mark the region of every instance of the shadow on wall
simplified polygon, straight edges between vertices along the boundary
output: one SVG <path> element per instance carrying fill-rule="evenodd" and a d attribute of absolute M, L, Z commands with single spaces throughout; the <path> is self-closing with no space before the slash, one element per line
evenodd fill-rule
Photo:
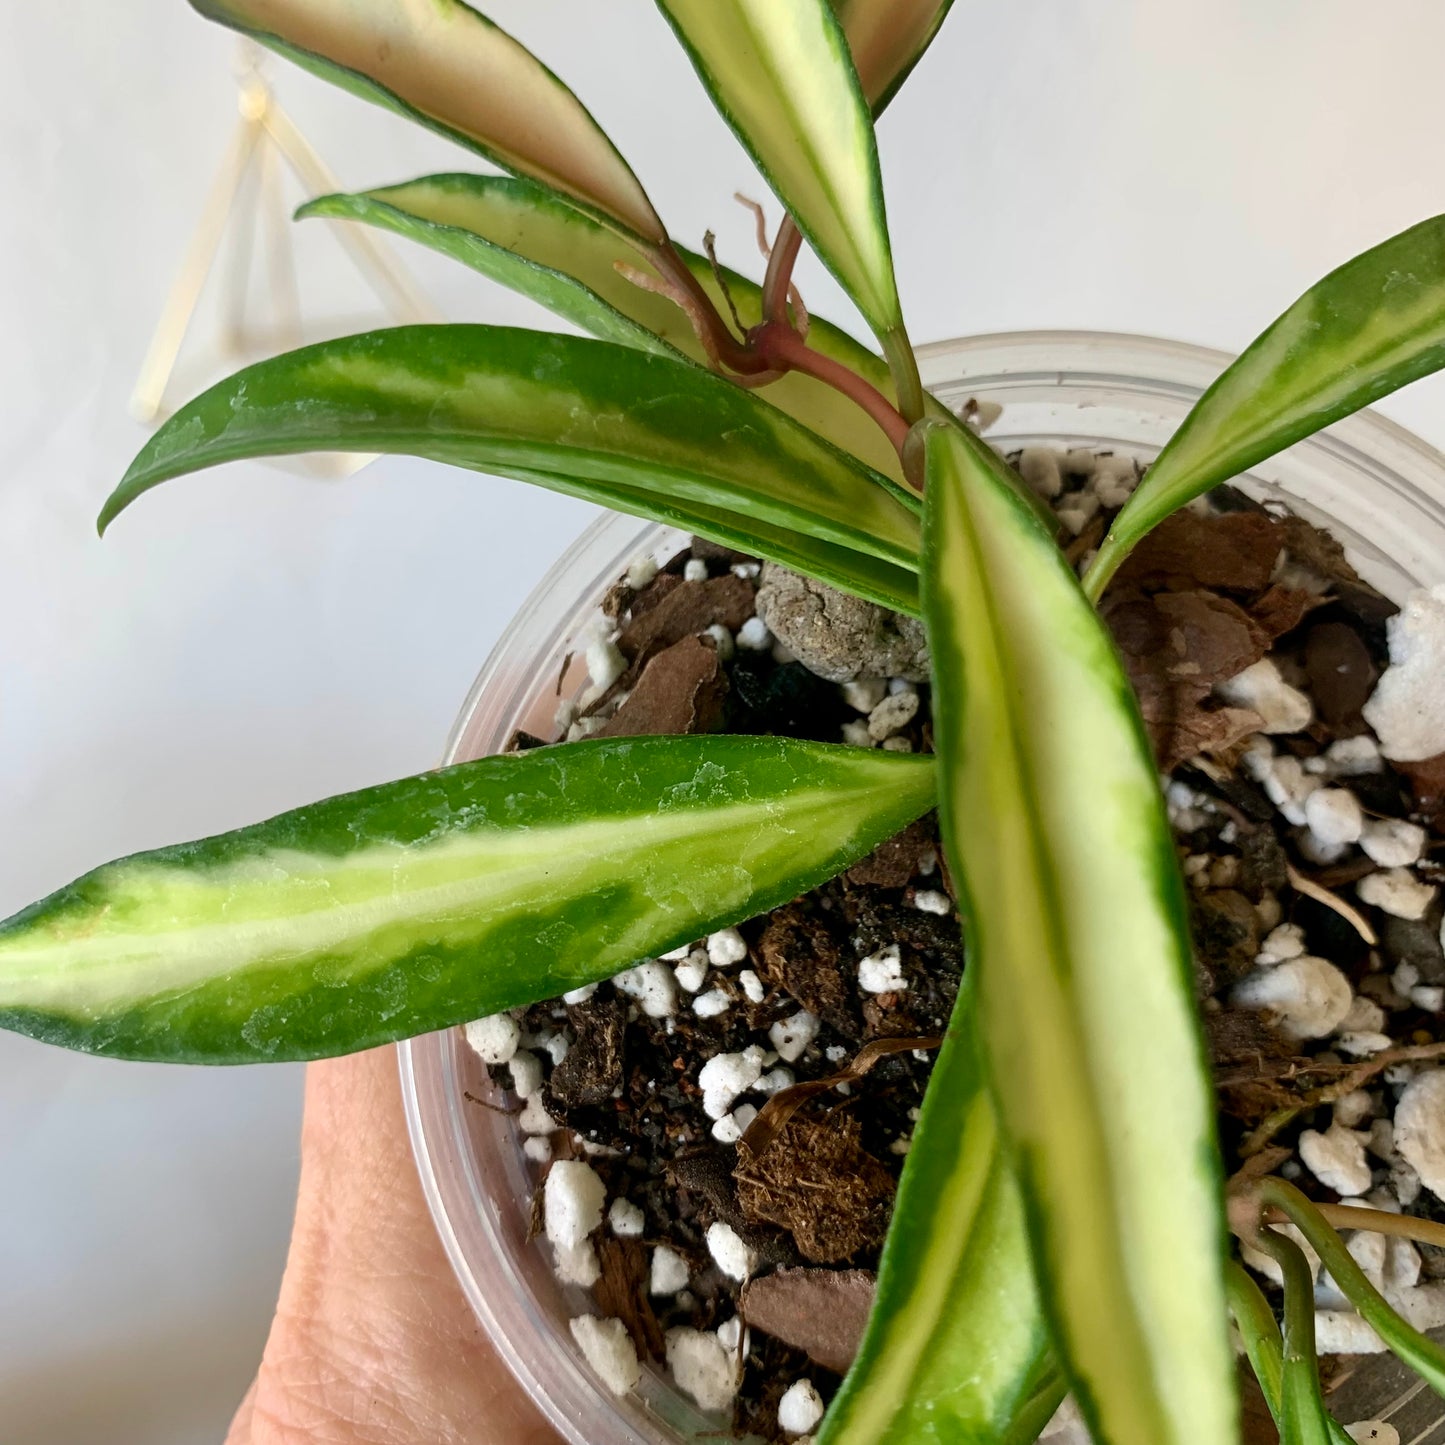
<path fill-rule="evenodd" d="M 196 1445 L 200 1442 L 220 1442 L 248 1386 L 263 1343 L 253 1328 L 218 1327 L 194 1320 L 167 1333 L 137 1337 L 121 1345 L 44 1364 L 13 1376 L 0 1373 L 0 1439 L 7 1445 Z M 224 1417 L 218 1416 L 217 1401 L 224 1401 Z"/>

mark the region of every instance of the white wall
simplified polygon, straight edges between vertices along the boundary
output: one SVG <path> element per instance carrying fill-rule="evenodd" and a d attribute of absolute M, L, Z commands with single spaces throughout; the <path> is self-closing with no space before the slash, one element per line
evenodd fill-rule
<path fill-rule="evenodd" d="M 141 504 L 100 544 L 91 519 L 142 436 L 125 407 L 149 330 L 233 121 L 229 42 L 175 1 L 19 6 L 0 8 L 0 915 L 113 854 L 224 828 L 317 796 L 429 766 L 479 660 L 520 597 L 590 514 L 582 505 L 406 461 L 382 462 L 343 484 L 320 484 L 249 464 L 176 484 Z M 1311 280 L 1358 249 L 1445 205 L 1445 92 L 1437 82 L 1445 13 L 1434 0 L 1386 0 L 1365 19 L 1354 0 L 960 0 L 941 41 L 885 120 L 882 144 L 903 292 L 916 339 L 1037 325 L 1139 330 L 1237 348 Z M 0 1437 L 9 1445 L 177 1445 L 217 1438 L 252 1368 L 280 1269 L 294 1176 L 298 1075 L 290 1069 L 207 1073 L 92 1062 L 0 1038 Z M 489 8 L 575 84 L 618 138 L 682 239 L 715 227 L 729 260 L 752 265 L 750 225 L 728 196 L 759 187 L 646 1 L 496 0 Z M 465 156 L 303 76 L 276 68 L 281 96 L 349 186 L 468 164 Z M 529 307 L 425 257 L 412 259 L 433 297 L 457 317 L 528 321 Z M 1385 408 L 1443 443 L 1442 386 L 1426 383 Z M 308 264 L 325 305 L 341 304 L 347 273 L 318 251 Z M 804 292 L 814 309 L 837 311 L 831 286 L 805 271 Z"/>

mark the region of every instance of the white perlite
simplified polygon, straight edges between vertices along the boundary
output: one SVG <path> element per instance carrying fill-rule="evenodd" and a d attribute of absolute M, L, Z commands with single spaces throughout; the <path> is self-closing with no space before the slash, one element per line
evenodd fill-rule
<path fill-rule="evenodd" d="M 706 1241 L 709 1252 L 722 1273 L 733 1280 L 741 1282 L 747 1280 L 757 1267 L 757 1256 L 730 1226 L 721 1222 L 715 1222 L 707 1228 Z"/>
<path fill-rule="evenodd" d="M 1299 1137 L 1298 1150 L 1302 1162 L 1320 1182 L 1343 1197 L 1361 1195 L 1371 1188 L 1372 1179 L 1363 1140 L 1358 1134 L 1335 1123 L 1324 1133 L 1307 1129 Z"/>
<path fill-rule="evenodd" d="M 658 563 L 650 554 L 640 554 L 630 562 L 625 575 L 627 585 L 634 590 L 641 590 L 650 584 L 657 576 L 659 569 Z"/>
<path fill-rule="evenodd" d="M 1306 955 L 1255 971 L 1237 984 L 1230 998 L 1239 1007 L 1272 1011 L 1277 1014 L 1281 1028 L 1294 1038 L 1317 1038 L 1326 1036 L 1340 1026 L 1349 1013 L 1353 997 L 1349 981 L 1338 968 L 1322 958 Z"/>
<path fill-rule="evenodd" d="M 701 582 L 708 580 L 708 570 L 706 561 L 698 558 L 691 558 L 684 564 L 683 575 L 684 581 L 693 582 Z"/>
<path fill-rule="evenodd" d="M 721 1143 L 728 1145 L 737 1143 L 757 1116 L 758 1110 L 752 1104 L 743 1104 L 713 1124 L 711 1130 L 712 1136 Z"/>
<path fill-rule="evenodd" d="M 558 1031 L 537 1036 L 537 1042 L 549 1055 L 554 1067 L 560 1064 L 566 1056 L 570 1045 L 569 1038 L 565 1031 Z"/>
<path fill-rule="evenodd" d="M 1291 825 L 1302 826 L 1305 822 L 1304 805 L 1311 794 L 1322 787 L 1321 779 L 1306 773 L 1300 760 L 1290 755 L 1276 756 L 1267 740 L 1257 736 L 1249 744 L 1242 758 L 1245 769 L 1261 786 L 1269 799 Z"/>
<path fill-rule="evenodd" d="M 1315 839 L 1326 848 L 1350 845 L 1360 841 L 1365 822 L 1362 808 L 1354 793 L 1342 788 L 1322 788 L 1310 794 L 1304 804 L 1306 823 Z"/>
<path fill-rule="evenodd" d="M 736 646 L 733 633 L 720 623 L 715 623 L 708 626 L 701 635 L 713 639 L 719 660 L 725 663 L 733 660 L 736 652 Z"/>
<path fill-rule="evenodd" d="M 1305 952 L 1305 936 L 1301 926 L 1293 923 L 1279 924 L 1265 937 L 1255 961 L 1259 966 L 1268 966 L 1302 956 Z"/>
<path fill-rule="evenodd" d="M 1335 1124 L 1347 1128 L 1353 1128 L 1365 1121 L 1374 1111 L 1374 1102 L 1369 1092 L 1363 1089 L 1356 1089 L 1336 1100 L 1333 1107 L 1332 1117 Z"/>
<path fill-rule="evenodd" d="M 756 972 L 750 969 L 741 970 L 738 976 L 738 983 L 748 1001 L 752 1003 L 762 1003 L 766 995 L 765 987 Z"/>
<path fill-rule="evenodd" d="M 1018 456 L 1017 467 L 1020 475 L 1026 484 L 1041 497 L 1051 500 L 1059 496 L 1063 489 L 1063 480 L 1059 455 L 1054 449 L 1042 446 L 1025 447 Z"/>
<path fill-rule="evenodd" d="M 645 1217 L 643 1209 L 634 1202 L 621 1198 L 614 1200 L 608 1211 L 608 1222 L 613 1235 L 624 1238 L 638 1238 L 644 1233 Z"/>
<path fill-rule="evenodd" d="M 706 949 L 709 960 L 714 966 L 724 968 L 741 962 L 748 957 L 747 945 L 739 931 L 733 926 L 709 935 L 706 941 Z"/>
<path fill-rule="evenodd" d="M 901 971 L 901 949 L 897 943 L 887 945 L 860 961 L 858 967 L 859 986 L 866 992 L 877 994 L 899 992 L 907 989 L 908 985 Z"/>
<path fill-rule="evenodd" d="M 653 1250 L 650 1268 L 649 1293 L 654 1296 L 671 1296 L 686 1288 L 690 1277 L 688 1265 L 681 1255 L 667 1245 L 659 1245 Z"/>
<path fill-rule="evenodd" d="M 1411 593 L 1400 612 L 1386 622 L 1390 661 L 1362 712 L 1378 738 L 1383 756 L 1399 761 L 1417 761 L 1445 752 L 1445 584 Z"/>
<path fill-rule="evenodd" d="M 1308 696 L 1285 682 L 1275 662 L 1267 656 L 1216 687 L 1215 692 L 1229 704 L 1254 711 L 1263 719 L 1263 733 L 1286 734 L 1300 732 L 1309 726 L 1313 718 L 1313 706 Z"/>
<path fill-rule="evenodd" d="M 842 684 L 841 689 L 844 701 L 858 713 L 869 714 L 883 699 L 887 693 L 887 681 L 880 677 L 866 677 L 852 680 Z"/>
<path fill-rule="evenodd" d="M 818 1034 L 821 1021 L 805 1009 L 788 1018 L 772 1025 L 769 1030 L 769 1039 L 780 1058 L 786 1063 L 794 1063 L 799 1059 Z"/>
<path fill-rule="evenodd" d="M 581 1244 L 601 1223 L 606 1191 L 602 1180 L 589 1165 L 582 1161 L 560 1160 L 554 1163 L 547 1176 L 544 1192 L 544 1216 L 546 1237 L 555 1245 L 566 1248 Z"/>
<path fill-rule="evenodd" d="M 1099 457 L 1092 475 L 1091 488 L 1103 506 L 1113 508 L 1123 506 L 1138 484 L 1138 476 L 1132 459 L 1119 456 Z"/>
<path fill-rule="evenodd" d="M 541 1094 L 539 1092 L 526 1100 L 522 1111 L 518 1118 L 518 1126 L 524 1134 L 537 1136 L 548 1135 L 557 1131 L 560 1126 L 544 1107 Z"/>
<path fill-rule="evenodd" d="M 699 1073 L 698 1083 L 703 1093 L 704 1111 L 710 1119 L 718 1120 L 728 1113 L 735 1099 L 754 1085 L 762 1075 L 764 1050 L 755 1044 L 739 1053 L 718 1054 L 704 1063 Z"/>
<path fill-rule="evenodd" d="M 1315 1310 L 1316 1349 L 1319 1354 L 1367 1354 L 1384 1352 L 1385 1346 L 1373 1329 L 1357 1314 L 1351 1310 Z"/>
<path fill-rule="evenodd" d="M 1401 819 L 1368 820 L 1364 825 L 1359 842 L 1362 849 L 1369 858 L 1383 868 L 1406 868 L 1418 862 L 1423 852 L 1426 840 L 1426 832 L 1422 827 Z"/>
<path fill-rule="evenodd" d="M 889 693 L 868 715 L 868 731 L 871 739 L 880 741 L 893 736 L 907 727 L 917 713 L 920 705 L 920 698 L 916 692 Z"/>
<path fill-rule="evenodd" d="M 1365 1058 L 1383 1052 L 1393 1046 L 1395 1041 L 1387 1034 L 1380 1032 L 1341 1031 L 1338 1036 L 1336 1046 L 1340 1052 L 1354 1058 Z"/>
<path fill-rule="evenodd" d="M 1415 1171 L 1423 1183 L 1438 1197 L 1445 1199 L 1445 1069 L 1435 1069 L 1418 1074 L 1407 1086 L 1401 1096 L 1394 1116 L 1394 1143 L 1400 1154 Z"/>
<path fill-rule="evenodd" d="M 720 1343 L 730 1355 L 737 1356 L 740 1350 L 745 1354 L 750 1342 L 750 1332 L 745 1330 L 741 1317 L 735 1315 L 718 1326 L 715 1332 Z"/>
<path fill-rule="evenodd" d="M 1340 1033 L 1357 1032 L 1381 1032 L 1385 1030 L 1387 1021 L 1384 1010 L 1378 1003 L 1364 995 L 1357 995 L 1352 1002 L 1349 1012 L 1339 1026 Z"/>
<path fill-rule="evenodd" d="M 641 1365 L 625 1326 L 620 1319 L 584 1315 L 570 1320 L 569 1329 L 588 1363 L 610 1392 L 616 1395 L 625 1395 L 637 1386 L 641 1378 Z"/>
<path fill-rule="evenodd" d="M 523 1153 L 531 1161 L 538 1164 L 545 1164 L 551 1161 L 553 1154 L 553 1149 L 550 1139 L 544 1136 L 527 1137 L 523 1144 Z"/>
<path fill-rule="evenodd" d="M 952 910 L 952 901 L 948 895 L 940 890 L 920 890 L 915 893 L 913 900 L 914 907 L 920 911 L 946 917 Z"/>
<path fill-rule="evenodd" d="M 1422 1259 L 1418 1249 L 1412 1241 L 1394 1237 L 1386 1239 L 1386 1258 L 1381 1280 L 1383 1291 L 1389 1297 L 1394 1297 L 1414 1288 L 1419 1282 L 1422 1269 Z"/>
<path fill-rule="evenodd" d="M 1434 886 L 1422 882 L 1404 868 L 1392 868 L 1364 876 L 1356 885 L 1356 893 L 1363 902 L 1393 916 L 1410 921 L 1417 921 L 1422 918 L 1433 902 L 1437 891 Z"/>
<path fill-rule="evenodd" d="M 675 1327 L 666 1333 L 666 1359 L 677 1385 L 704 1410 L 721 1411 L 730 1405 L 736 1394 L 739 1382 L 739 1368 L 714 1334 L 686 1327 Z"/>
<path fill-rule="evenodd" d="M 1366 733 L 1352 738 L 1340 739 L 1332 743 L 1322 756 L 1327 770 L 1336 776 L 1362 776 L 1380 772 L 1383 766 L 1379 746 L 1375 739 Z"/>
<path fill-rule="evenodd" d="M 615 683 L 627 671 L 627 663 L 615 642 L 605 638 L 598 638 L 586 647 L 585 660 L 593 691 L 598 697 Z"/>
<path fill-rule="evenodd" d="M 591 999 L 596 992 L 599 985 L 594 982 L 564 993 L 562 997 L 565 1004 L 570 1005 L 578 1005 Z"/>
<path fill-rule="evenodd" d="M 736 634 L 735 640 L 738 647 L 749 651 L 765 651 L 771 648 L 773 641 L 773 636 L 763 621 L 757 617 L 752 617 L 745 622 Z"/>
<path fill-rule="evenodd" d="M 1445 1011 L 1445 988 L 1432 985 L 1418 985 L 1409 990 L 1409 1000 L 1424 1011 L 1437 1013 Z"/>
<path fill-rule="evenodd" d="M 729 1010 L 732 1002 L 731 995 L 723 989 L 712 989 L 697 996 L 692 1003 L 693 1010 L 699 1017 L 706 1018 L 717 1017 Z"/>
<path fill-rule="evenodd" d="M 706 979 L 709 965 L 706 953 L 700 949 L 689 954 L 683 961 L 674 964 L 674 975 L 679 987 L 689 993 L 695 993 L 699 991 Z"/>
<path fill-rule="evenodd" d="M 1101 505 L 1101 498 L 1093 492 L 1083 492 L 1072 495 L 1056 508 L 1057 519 L 1069 530 L 1070 534 L 1077 537 L 1098 512 Z"/>
<path fill-rule="evenodd" d="M 624 994 L 635 999 L 648 1017 L 661 1018 L 672 1016 L 677 1008 L 676 980 L 671 967 L 656 961 L 648 961 L 615 976 L 612 981 L 615 987 Z"/>
<path fill-rule="evenodd" d="M 466 1023 L 464 1031 L 467 1043 L 484 1063 L 495 1065 L 507 1064 L 516 1052 L 521 1038 L 520 1025 L 509 1014 L 500 1013 Z"/>
<path fill-rule="evenodd" d="M 803 1378 L 795 1381 L 784 1393 L 779 1402 L 777 1417 L 779 1428 L 786 1434 L 798 1435 L 807 1433 L 823 1418 L 824 1404 L 817 1390 L 810 1380 Z"/>
<path fill-rule="evenodd" d="M 565 740 L 570 742 L 589 737 L 600 731 L 605 724 L 605 719 L 597 714 L 576 720 L 568 729 Z M 587 693 L 583 694 L 584 701 L 589 699 L 594 700 L 591 688 Z"/>
<path fill-rule="evenodd" d="M 533 1052 L 519 1049 L 513 1056 L 509 1062 L 514 1091 L 521 1100 L 527 1100 L 536 1095 L 542 1087 L 543 1077 L 541 1062 Z"/>
<path fill-rule="evenodd" d="M 593 1237 L 589 1236 L 574 1245 L 559 1244 L 549 1241 L 554 1256 L 554 1272 L 562 1283 L 589 1289 L 596 1285 L 601 1276 L 600 1260 Z"/>
<path fill-rule="evenodd" d="M 554 1271 L 561 1282 L 584 1288 L 590 1288 L 597 1283 L 601 1273 L 599 1259 L 591 1240 L 587 1239 L 574 1246 L 553 1245 L 554 1261 Z"/>

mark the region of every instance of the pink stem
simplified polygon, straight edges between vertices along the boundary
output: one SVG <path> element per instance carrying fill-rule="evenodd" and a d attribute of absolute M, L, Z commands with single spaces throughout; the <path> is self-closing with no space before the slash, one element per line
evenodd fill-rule
<path fill-rule="evenodd" d="M 710 356 L 732 370 L 746 376 L 756 375 L 769 369 L 751 346 L 735 337 L 719 313 L 710 296 L 687 265 L 669 244 L 652 251 L 653 263 L 667 280 L 681 293 L 690 299 L 690 304 L 679 299 L 678 304 L 683 305 Z"/>
<path fill-rule="evenodd" d="M 766 322 L 750 334 L 757 355 L 768 367 L 799 371 L 827 384 L 853 401 L 877 423 L 901 457 L 909 432 L 909 424 L 885 396 L 862 377 L 837 361 L 807 347 L 799 336 L 786 323 Z"/>
<path fill-rule="evenodd" d="M 791 276 L 800 251 L 802 236 L 791 215 L 785 215 L 771 249 L 762 292 L 762 308 L 764 321 L 787 323 L 787 305 L 791 288 Z"/>

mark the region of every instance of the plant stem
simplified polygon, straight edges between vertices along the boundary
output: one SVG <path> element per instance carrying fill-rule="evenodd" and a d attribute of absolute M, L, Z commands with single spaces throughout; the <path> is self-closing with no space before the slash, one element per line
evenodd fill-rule
<path fill-rule="evenodd" d="M 915 355 L 906 333 L 901 325 L 881 337 L 884 354 L 890 368 L 898 398 L 898 410 L 909 425 L 922 419 L 925 413 L 925 397 Z"/>
<path fill-rule="evenodd" d="M 1226 1263 L 1226 1287 L 1230 1310 L 1244 1344 L 1246 1354 L 1273 1417 L 1279 1423 L 1281 1415 L 1283 1356 L 1279 1327 L 1271 1307 L 1254 1279 L 1239 1261 L 1232 1259 Z"/>
<path fill-rule="evenodd" d="M 801 338 L 785 323 L 765 322 L 749 335 L 758 356 L 769 369 L 779 366 L 813 376 L 851 399 L 879 425 L 901 457 L 909 431 L 909 423 L 884 395 L 863 378 L 839 362 L 807 347 Z"/>
<path fill-rule="evenodd" d="M 709 355 L 722 365 L 744 376 L 754 376 L 772 368 L 759 357 L 755 347 L 735 336 L 717 309 L 711 297 L 669 241 L 650 250 L 650 258 L 691 321 Z"/>
<path fill-rule="evenodd" d="M 1310 1267 L 1302 1250 L 1291 1240 L 1266 1227 L 1258 1231 L 1253 1243 L 1274 1258 L 1282 1270 L 1284 1286 L 1284 1325 L 1282 1345 L 1280 1400 L 1280 1424 L 1282 1437 L 1300 1445 L 1330 1445 L 1331 1437 L 1318 1374 L 1314 1324 L 1313 1282 Z"/>
<path fill-rule="evenodd" d="M 1320 1209 L 1295 1187 L 1278 1178 L 1265 1178 L 1250 1191 L 1261 1204 L 1281 1210 L 1295 1224 L 1318 1255 L 1342 1293 L 1397 1357 L 1425 1378 L 1436 1391 L 1445 1395 L 1445 1350 L 1407 1323 L 1374 1287 Z M 1273 1233 L 1266 1228 L 1259 1231 L 1260 1239 Z M 1286 1353 L 1288 1357 L 1289 1330 L 1286 1326 Z M 1276 1233 L 1273 1240 L 1288 1243 Z M 1283 1259 L 1274 1249 L 1270 1249 L 1277 1259 Z"/>
<path fill-rule="evenodd" d="M 1325 1221 L 1335 1229 L 1363 1230 L 1445 1248 L 1445 1225 L 1432 1221 L 1359 1206 L 1321 1203 L 1315 1203 L 1314 1207 Z M 1289 1217 L 1283 1209 L 1272 1205 L 1270 1217 L 1283 1220 Z"/>
<path fill-rule="evenodd" d="M 802 241 L 801 233 L 791 215 L 785 215 L 770 252 L 762 291 L 762 315 L 764 320 L 786 324 L 788 320 L 787 309 L 792 274 Z"/>

